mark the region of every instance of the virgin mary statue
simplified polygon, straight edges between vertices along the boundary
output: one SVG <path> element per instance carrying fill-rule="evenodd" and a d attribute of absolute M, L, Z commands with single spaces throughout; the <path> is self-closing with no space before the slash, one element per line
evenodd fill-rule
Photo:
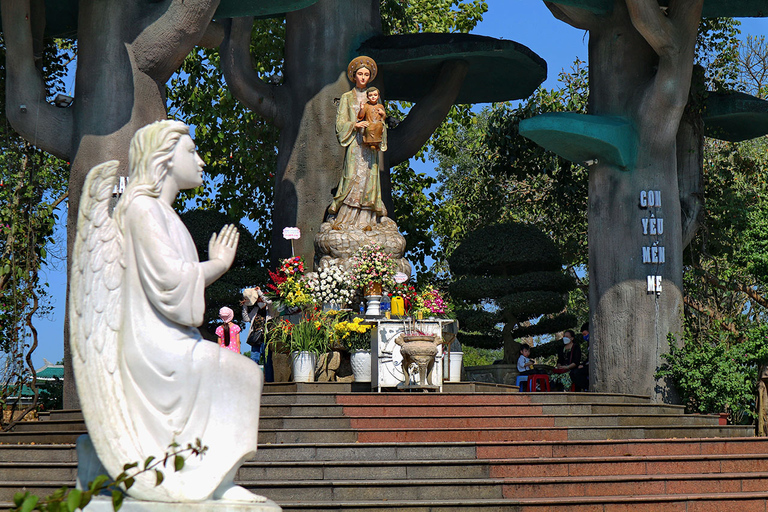
<path fill-rule="evenodd" d="M 81 199 L 71 281 L 71 340 L 75 378 L 90 439 L 99 460 L 112 478 L 123 472 L 123 464 L 144 461 L 151 456 L 161 459 L 173 442 L 183 446 L 199 441 L 208 448 L 202 458 L 190 457 L 180 471 L 165 470 L 163 482 L 157 486 L 154 473 L 141 474 L 126 494 L 143 501 L 186 502 L 218 499 L 255 502 L 266 500 L 232 483 L 237 468 L 256 452 L 259 406 L 264 377 L 253 361 L 202 339 L 196 327 L 203 323 L 205 287 L 220 277 L 232 264 L 240 236 L 233 225 L 226 226 L 209 240 L 209 261 L 200 262 L 191 237 L 171 205 L 180 190 L 201 186 L 203 165 L 185 124 L 175 121 L 160 121 L 140 129 L 131 142 L 129 154 L 129 184 L 110 218 L 109 207 L 118 161 L 107 162 L 90 170 Z"/>

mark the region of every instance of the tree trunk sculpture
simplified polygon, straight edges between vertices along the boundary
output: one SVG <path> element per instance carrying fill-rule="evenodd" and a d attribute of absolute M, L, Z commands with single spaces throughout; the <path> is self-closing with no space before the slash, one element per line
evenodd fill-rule
<path fill-rule="evenodd" d="M 663 353 L 668 352 L 670 334 L 674 336 L 682 331 L 682 252 L 684 247 L 678 179 L 678 132 L 689 94 L 698 24 L 704 0 L 670 0 L 668 10 L 662 10 L 656 0 L 615 0 L 611 13 L 597 14 L 584 9 L 555 2 L 545 2 L 555 16 L 577 28 L 589 30 L 590 96 L 589 113 L 596 116 L 620 117 L 631 122 L 634 132 L 636 153 L 632 165 L 624 169 L 608 160 L 590 161 L 589 203 L 589 259 L 591 326 L 590 367 L 591 388 L 595 391 L 641 394 L 662 400 L 675 400 L 674 392 L 666 382 L 654 378 Z"/>
<path fill-rule="evenodd" d="M 71 162 L 67 224 L 68 255 L 74 241 L 81 190 L 87 172 L 96 165 L 109 160 L 120 160 L 120 174 L 126 175 L 129 143 L 136 130 L 149 123 L 165 118 L 165 84 L 193 47 L 201 42 L 220 0 L 176 0 L 161 2 L 127 2 L 120 0 L 80 1 L 78 20 L 78 57 L 76 77 L 76 99 L 68 109 L 57 108 L 46 101 L 47 92 L 36 64 L 33 48 L 42 38 L 45 27 L 44 1 L 2 0 L 3 34 L 7 48 L 6 65 L 7 74 L 6 109 L 9 123 L 29 142 L 58 157 Z M 77 394 L 71 371 L 68 324 L 65 320 L 64 351 L 64 408 L 78 408 Z"/>

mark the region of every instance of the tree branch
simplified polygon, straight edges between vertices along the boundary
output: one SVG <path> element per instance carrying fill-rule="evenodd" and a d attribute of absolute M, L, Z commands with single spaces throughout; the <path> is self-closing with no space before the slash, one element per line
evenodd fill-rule
<path fill-rule="evenodd" d="M 73 119 L 72 110 L 58 108 L 46 102 L 47 91 L 44 80 L 35 65 L 32 27 L 33 19 L 29 0 L 3 0 L 0 4 L 3 33 L 6 46 L 6 116 L 12 127 L 25 139 L 34 145 L 62 159 L 71 160 L 72 154 L 72 141 Z"/>
<path fill-rule="evenodd" d="M 222 72 L 233 96 L 254 112 L 266 119 L 274 122 L 276 126 L 282 127 L 283 123 L 280 117 L 280 112 L 278 96 L 280 90 L 279 86 L 268 84 L 259 78 L 257 72 L 253 69 L 250 51 L 251 34 L 254 18 L 248 17 L 223 20 L 225 36 L 220 48 L 220 57 Z"/>
<path fill-rule="evenodd" d="M 581 8 L 559 4 L 555 2 L 545 1 L 545 5 L 552 13 L 555 18 L 578 29 L 587 30 L 591 30 L 597 26 L 601 21 L 601 16 Z"/>
<path fill-rule="evenodd" d="M 660 8 L 657 0 L 626 0 L 626 4 L 629 12 L 632 24 L 660 57 L 673 51 L 678 39 L 675 35 L 675 27 L 672 21 L 666 17 Z M 688 1 L 698 1 L 696 0 L 685 0 Z"/>
<path fill-rule="evenodd" d="M 700 272 L 705 281 L 719 289 L 726 291 L 736 291 L 746 294 L 751 300 L 765 308 L 768 309 L 768 299 L 757 293 L 753 288 L 742 283 L 732 282 L 725 284 L 721 282 L 718 278 L 699 267 L 694 267 Z"/>
<path fill-rule="evenodd" d="M 683 299 L 685 305 L 686 305 L 698 312 L 706 315 L 714 320 L 720 321 L 725 329 L 737 335 L 740 334 L 733 323 L 724 321 L 727 319 L 724 316 L 715 311 L 713 311 L 709 308 L 691 297 L 686 295 Z"/>
<path fill-rule="evenodd" d="M 160 83 L 165 83 L 179 67 L 189 52 L 199 43 L 206 31 L 219 4 L 219 0 L 172 0 L 158 4 L 158 8 L 163 9 L 159 16 L 146 28 L 140 33 L 131 45 L 134 60 L 139 69 Z"/>
<path fill-rule="evenodd" d="M 391 168 L 415 155 L 442 122 L 456 99 L 468 70 L 469 66 L 467 62 L 458 60 L 444 62 L 441 68 L 440 73 L 432 89 L 420 100 L 413 107 L 404 121 L 396 128 L 389 131 L 388 136 L 388 164 Z"/>

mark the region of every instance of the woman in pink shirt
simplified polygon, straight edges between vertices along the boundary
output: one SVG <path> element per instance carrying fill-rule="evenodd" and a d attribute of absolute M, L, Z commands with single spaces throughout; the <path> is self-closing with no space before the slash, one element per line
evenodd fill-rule
<path fill-rule="evenodd" d="M 227 307 L 222 307 L 219 312 L 220 319 L 222 320 L 223 324 L 217 328 L 215 332 L 217 336 L 219 346 L 240 354 L 240 339 L 239 337 L 240 329 L 238 325 L 232 322 L 234 315 L 234 311 Z"/>

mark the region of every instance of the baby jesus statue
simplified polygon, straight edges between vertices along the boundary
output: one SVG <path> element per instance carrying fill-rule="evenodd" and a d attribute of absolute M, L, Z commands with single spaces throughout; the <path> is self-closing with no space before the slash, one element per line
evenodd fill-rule
<path fill-rule="evenodd" d="M 372 149 L 378 151 L 382 142 L 382 136 L 384 128 L 383 120 L 387 117 L 383 106 L 378 103 L 379 99 L 379 90 L 374 87 L 369 87 L 365 92 L 369 103 L 361 104 L 358 116 L 358 121 L 368 121 L 368 126 L 364 128 L 363 139 L 363 143 Z"/>

